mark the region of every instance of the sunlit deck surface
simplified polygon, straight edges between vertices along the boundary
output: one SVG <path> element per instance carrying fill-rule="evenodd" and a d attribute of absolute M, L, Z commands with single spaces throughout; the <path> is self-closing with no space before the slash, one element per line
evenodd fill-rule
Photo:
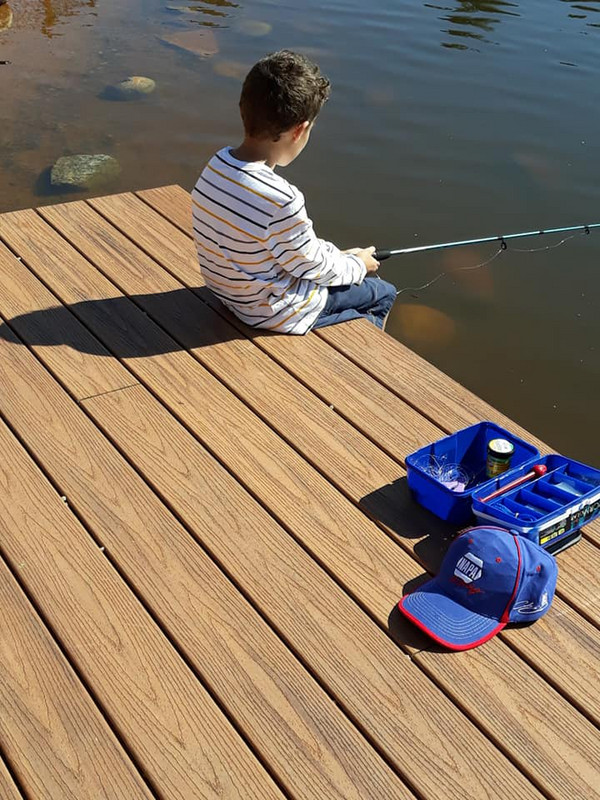
<path fill-rule="evenodd" d="M 600 633 L 600 524 L 589 525 L 581 542 L 559 555 L 559 591 L 550 612 L 532 627 L 508 630 L 476 650 L 444 654 L 393 610 L 402 593 L 435 569 L 455 531 L 415 505 L 406 487 L 405 455 L 440 436 L 483 419 L 496 420 L 549 452 L 548 448 L 395 340 L 361 319 L 297 338 L 255 333 L 233 320 L 203 287 L 190 230 L 189 195 L 173 186 L 4 214 L 0 223 L 0 798 L 166 798 L 294 798 L 301 800 L 556 798 L 583 800 L 600 796 Z"/>

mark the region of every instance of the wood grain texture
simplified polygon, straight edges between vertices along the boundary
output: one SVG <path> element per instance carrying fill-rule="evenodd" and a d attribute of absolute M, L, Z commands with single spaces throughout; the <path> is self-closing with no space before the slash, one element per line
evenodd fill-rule
<path fill-rule="evenodd" d="M 0 558 L 0 602 L 3 620 L 0 633 L 0 743 L 25 791 L 32 797 L 51 800 L 76 800 L 108 798 L 142 798 L 151 799 L 152 795 L 78 678 L 37 615 L 4 562 Z M 0 796 L 4 796 L 0 779 Z"/>
<path fill-rule="evenodd" d="M 23 800 L 23 796 L 14 782 L 4 762 L 0 752 L 0 797 L 3 800 Z"/>
<path fill-rule="evenodd" d="M 600 633 L 597 628 L 586 621 L 572 608 L 560 599 L 555 598 L 551 611 L 534 625 L 523 628 L 505 629 L 500 637 L 517 652 L 549 680 L 600 728 L 600 683 L 598 679 L 598 665 L 600 661 Z"/>
<path fill-rule="evenodd" d="M 82 676 L 127 742 L 130 751 L 154 783 L 161 786 L 170 798 L 241 798 L 254 791 L 256 797 L 273 798 L 281 796 L 232 727 L 144 610 L 69 509 L 3 426 L 2 443 L 0 530 L 3 549 L 12 564 L 19 565 L 21 581 L 70 654 Z M 37 453 L 51 447 L 77 473 L 81 482 L 93 481 L 102 455 L 88 440 L 77 437 L 67 417 L 57 417 L 50 395 L 42 389 L 45 381 L 64 394 L 31 354 L 17 343 L 0 340 L 0 408 L 8 420 L 22 421 L 20 426 L 38 439 Z M 96 504 L 120 507 L 114 490 L 119 474 L 112 474 L 98 493 Z M 117 525 L 114 510 L 111 519 Z"/>
<path fill-rule="evenodd" d="M 147 204 L 156 210 L 168 220 L 179 227 L 185 234 L 192 235 L 192 212 L 191 193 L 186 192 L 180 185 L 171 185 L 138 191 L 134 193 Z"/>
<path fill-rule="evenodd" d="M 453 717 L 454 735 L 458 729 L 471 743 L 473 758 L 479 759 L 480 742 L 473 742 L 474 730 L 452 713 L 430 684 L 424 684 L 421 675 L 406 669 L 406 660 L 399 660 L 394 645 L 384 637 L 316 566 L 316 564 L 264 515 L 249 513 L 232 480 L 223 475 L 215 482 L 201 448 L 164 410 L 145 413 L 146 403 L 139 397 L 141 390 L 133 389 L 86 401 L 86 406 L 118 444 L 153 483 L 160 479 L 161 493 L 254 600 L 337 697 L 426 797 L 434 790 L 415 755 L 428 750 L 428 758 L 440 765 L 435 792 L 442 786 L 445 794 L 453 795 L 445 770 L 453 759 L 455 771 L 462 775 L 462 766 L 448 737 L 449 714 Z M 221 524 L 206 521 L 206 508 L 212 508 L 214 491 L 231 496 L 234 504 L 219 517 Z M 165 465 L 173 463 L 181 458 L 179 473 L 165 478 Z M 463 779 L 455 778 L 465 792 Z M 487 792 L 481 785 L 476 791 Z"/>
<path fill-rule="evenodd" d="M 131 375 L 116 361 L 107 359 L 108 353 L 98 340 L 80 325 L 70 311 L 60 304 L 57 300 L 4 245 L 0 243 L 0 294 L 2 298 L 2 314 L 19 334 L 26 337 L 36 350 L 45 349 L 50 368 L 68 370 L 64 378 L 77 398 L 90 396 L 124 387 L 132 383 Z M 0 215 L 0 236 L 4 236 L 24 257 L 28 254 L 31 242 L 35 242 L 37 231 L 28 225 L 28 221 L 39 222 L 39 217 L 31 212 L 23 212 L 22 216 Z M 6 326 L 0 322 L 0 337 Z"/>
<path fill-rule="evenodd" d="M 560 800 L 571 798 L 585 798 L 589 800 L 600 797 L 600 736 L 596 727 L 571 706 L 562 696 L 552 691 L 539 692 L 540 677 L 521 660 L 516 658 L 496 638 L 482 647 L 456 654 L 422 651 L 413 658 L 427 667 L 459 705 L 464 705 L 474 717 L 486 725 L 497 740 L 503 742 L 523 771 L 531 776 L 548 796 Z"/>
<path fill-rule="evenodd" d="M 96 464 L 83 464 L 81 453 L 76 462 L 61 450 L 61 436 L 50 448 L 57 460 L 51 461 L 39 437 L 26 436 L 32 447 L 45 457 L 45 462 L 96 533 L 128 578 L 144 596 L 149 607 L 185 648 L 194 665 L 207 677 L 221 699 L 290 788 L 304 797 L 335 798 L 413 797 L 346 718 L 311 679 L 287 649 L 251 609 L 246 602 L 132 471 L 122 464 L 102 435 L 54 389 L 52 380 L 39 370 L 34 384 L 42 394 L 47 387 L 53 396 L 40 398 L 39 414 L 45 406 L 69 422 L 73 438 L 88 442 Z M 243 496 L 246 514 L 252 518 L 254 502 L 234 484 L 235 492 L 222 494 L 222 482 L 232 479 L 215 465 L 216 473 L 210 506 L 210 522 L 229 516 L 221 507 L 236 503 L 239 494 Z M 132 394 L 131 419 L 138 421 L 143 399 L 164 411 L 144 389 L 142 395 Z M 115 484 L 115 475 L 119 505 L 103 503 L 104 486 Z M 41 419 L 29 426 L 35 431 L 42 423 L 47 437 L 54 426 Z M 113 393 L 96 398 L 127 397 L 127 393 Z M 174 466 L 187 469 L 175 452 Z M 143 514 L 135 514 L 135 508 L 145 509 Z M 66 471 L 60 464 L 70 464 Z"/>
<path fill-rule="evenodd" d="M 102 531 L 113 554 L 151 603 L 153 594 L 161 593 L 166 607 L 155 609 L 239 723 L 293 792 L 305 798 L 409 797 L 409 792 L 380 761 L 360 735 L 310 679 L 290 653 L 250 609 L 237 592 L 183 530 L 179 536 L 158 531 L 155 542 L 149 542 L 149 531 L 132 530 L 126 547 L 107 530 Z M 217 529 L 225 540 L 240 535 L 252 542 L 258 528 L 266 528 L 265 535 L 276 535 L 277 526 L 183 428 L 141 386 L 95 398 L 83 403 L 92 416 L 142 471 L 148 463 L 154 466 L 147 476 L 153 484 L 158 474 L 161 494 L 194 529 L 196 535 L 210 546 Z M 138 540 L 142 550 L 161 548 L 163 563 L 142 564 L 141 554 L 134 551 Z M 170 581 L 161 586 L 161 573 L 179 575 L 176 587 Z M 145 504 L 154 517 L 157 513 L 148 497 Z M 190 619 L 190 601 L 198 616 Z M 99 529 L 103 522 L 94 517 L 94 528 Z"/>
<path fill-rule="evenodd" d="M 144 230 L 144 246 L 155 255 L 160 253 L 160 259 L 172 263 L 176 263 L 178 275 L 183 275 L 186 283 L 193 286 L 198 282 L 203 283 L 199 270 L 197 254 L 194 249 L 189 249 L 189 238 L 155 213 L 144 203 L 130 193 L 94 198 L 88 200 L 88 204 L 112 221 L 119 220 L 118 228 L 132 237 L 136 244 L 140 244 L 139 230 Z"/>
<path fill-rule="evenodd" d="M 68 495 L 69 501 L 80 513 L 154 613 L 184 647 L 191 661 L 289 788 L 307 798 L 413 797 L 266 625 L 139 478 L 120 459 L 99 432 L 30 359 L 32 369 L 30 386 L 41 394 L 37 403 L 31 402 L 27 420 L 13 412 L 11 419 Z M 234 484 L 235 491 L 223 493 L 223 483 L 232 480 L 226 472 L 213 463 L 215 490 L 198 496 L 211 525 L 232 514 L 226 508 L 233 503 L 237 514 L 252 517 L 255 503 Z M 113 392 L 94 399 L 131 398 L 129 408 L 133 425 L 144 419 L 144 401 L 166 413 L 141 386 L 140 393 Z M 63 424 L 69 425 L 71 439 L 86 443 L 86 449 L 75 458 L 62 439 Z M 185 462 L 173 451 L 173 470 L 188 471 Z M 162 436 L 160 425 L 154 430 L 148 424 L 144 436 Z M 170 462 L 159 459 L 168 484 Z M 110 412 L 105 426 L 112 428 Z M 43 440 L 34 432 L 44 429 Z M 242 512 L 236 509 L 242 495 Z M 26 367 L 21 373 L 29 377 Z"/>
<path fill-rule="evenodd" d="M 239 395 L 256 410 L 260 406 L 268 410 L 260 412 L 273 427 L 300 450 L 305 457 L 319 445 L 304 438 L 304 427 L 288 414 L 282 413 L 276 402 L 283 395 L 282 407 L 286 410 L 301 408 L 311 403 L 315 407 L 314 400 L 299 396 L 295 386 L 287 382 L 294 394 L 286 396 L 281 388 L 283 384 L 280 374 L 269 368 L 265 359 L 256 359 L 255 353 L 245 340 L 232 340 L 227 324 L 213 315 L 208 319 L 187 296 L 183 295 L 186 300 L 178 301 L 177 308 L 159 308 L 159 320 L 164 328 L 175 334 L 178 340 L 191 347 L 204 335 L 203 347 L 195 351 L 201 360 Z M 328 469 L 328 478 L 338 469 L 339 448 L 325 450 L 322 470 Z M 126 285 L 128 292 L 136 291 L 135 274 L 123 274 L 111 268 L 111 275 L 120 286 Z M 70 206 L 74 216 L 66 227 L 63 221 L 54 220 L 69 237 L 77 235 L 77 208 Z M 138 235 L 144 243 L 145 249 L 157 257 L 165 258 L 161 253 L 155 253 L 152 244 L 145 239 L 146 225 L 138 229 Z M 90 255 L 94 255 L 93 246 L 78 237 L 75 244 Z M 237 474 L 248 474 L 256 465 L 247 463 L 236 467 Z M 330 556 L 326 562 L 335 574 L 339 574 L 340 566 Z M 94 222 L 87 213 L 84 218 L 86 231 L 94 231 Z M 230 355 L 235 345 L 236 360 L 225 361 L 224 354 Z M 105 213 L 115 221 L 122 216 L 114 212 L 107 212 L 105 203 Z M 265 497 L 264 490 L 252 488 L 260 497 Z M 347 483 L 352 480 L 352 475 L 343 474 L 343 480 Z M 314 418 L 305 421 L 307 427 L 314 426 Z M 103 229 L 102 240 L 106 242 L 108 234 Z M 395 503 L 401 498 L 398 491 L 395 495 Z M 271 398 L 270 392 L 274 386 L 277 390 Z M 319 436 L 320 445 L 323 450 L 323 436 Z M 171 264 L 173 271 L 177 272 L 177 264 Z M 545 690 L 540 681 L 540 693 Z M 237 380 L 238 375 L 244 375 L 243 379 Z M 264 391 L 265 386 L 269 386 L 269 392 Z M 428 552 L 421 547 L 421 554 Z M 324 366 L 317 363 L 315 369 Z M 248 369 L 248 362 L 254 369 Z M 349 449 L 346 442 L 345 451 Z"/>
<path fill-rule="evenodd" d="M 407 669 L 407 660 L 398 657 L 398 651 L 299 548 L 291 547 L 292 541 L 279 529 L 266 529 L 262 525 L 250 541 L 245 528 L 238 523 L 220 543 L 224 555 L 234 563 L 238 580 L 252 589 L 251 594 L 264 611 L 289 638 L 335 694 L 370 733 L 404 773 L 414 777 L 423 793 L 434 797 L 442 784 L 450 797 L 459 783 L 461 796 L 485 797 L 494 795 L 494 786 L 501 780 L 518 797 L 538 794 L 488 743 L 420 673 Z M 185 354 L 171 354 L 131 360 L 132 368 L 145 370 L 156 378 L 156 365 L 169 361 L 169 373 L 160 372 L 158 383 L 164 390 L 184 381 L 186 406 L 208 423 L 222 415 L 222 405 L 211 406 L 206 396 L 215 383 L 221 396 L 230 396 L 193 361 L 182 360 Z M 287 490 L 283 498 L 289 506 L 290 490 L 302 482 L 293 472 L 284 483 Z M 455 741 L 457 729 L 472 743 L 469 758 Z M 190 385 L 189 374 L 204 377 L 204 382 Z M 236 450 L 240 448 L 230 429 L 228 438 Z M 432 760 L 439 766 L 434 777 L 429 766 Z M 181 376 L 173 369 L 179 364 L 182 370 Z M 235 408 L 246 410 L 243 405 L 236 403 Z"/>
<path fill-rule="evenodd" d="M 396 587 L 395 585 L 391 592 L 390 591 L 384 605 L 388 608 L 392 606 L 395 600 Z M 198 480 L 195 476 L 189 476 L 191 481 L 190 487 L 185 488 L 184 496 L 191 490 L 193 493 L 195 485 L 199 485 Z M 411 574 L 411 568 L 414 569 L 414 566 L 407 564 L 402 574 L 403 580 L 408 580 Z M 176 453 L 181 453 L 185 452 L 185 448 L 181 444 L 175 435 L 174 441 L 177 441 Z M 99 420 L 110 429 L 110 425 L 105 421 L 106 419 L 110 420 L 110 413 L 107 409 L 104 419 L 101 416 Z M 126 563 L 135 563 L 139 559 L 133 554 L 129 554 L 129 556 L 125 559 Z M 358 595 L 361 597 L 362 602 L 369 603 L 369 598 L 367 593 L 363 592 Z M 190 453 L 188 459 L 192 463 L 196 463 L 198 459 L 194 453 Z M 339 558 L 342 559 L 347 549 L 342 545 L 340 552 Z M 161 461 L 160 454 L 155 454 L 156 459 L 156 463 L 161 463 L 165 461 L 164 457 Z M 239 709 L 236 709 L 236 716 L 243 720 L 244 716 Z M 574 677 L 566 674 L 565 679 L 566 686 L 570 686 L 569 677 Z M 326 547 L 331 545 L 328 539 L 322 548 L 324 553 Z M 590 697 L 588 705 L 595 705 L 593 697 Z M 580 686 L 580 682 L 577 680 L 572 682 L 574 686 Z M 91 406 L 92 411 L 96 411 L 96 405 L 94 402 Z M 549 629 L 552 630 L 552 619 L 549 619 Z M 108 399 L 107 404 L 108 409 L 113 406 Z M 117 396 L 115 400 L 118 405 L 121 402 Z M 569 636 L 564 636 L 568 644 L 570 640 Z M 142 534 L 138 532 L 135 538 L 139 538 Z M 582 669 L 582 663 L 578 663 L 578 668 Z M 171 600 L 168 606 L 172 606 L 174 600 Z M 589 654 L 592 658 L 595 656 L 593 652 Z M 400 578 L 401 574 L 397 574 L 396 579 Z M 160 476 L 155 479 L 160 481 Z M 570 666 L 570 661 L 566 663 Z M 224 696 L 228 696 L 227 691 Z M 100 405 L 104 405 L 103 401 Z M 558 645 L 557 641 L 554 645 Z M 557 666 L 559 666 L 559 662 L 557 662 Z M 173 628 L 172 623 L 170 628 Z M 377 576 L 375 572 L 375 579 Z M 281 739 L 285 738 L 280 736 Z M 139 584 L 139 581 L 135 581 Z M 593 660 L 591 663 L 595 663 Z"/>

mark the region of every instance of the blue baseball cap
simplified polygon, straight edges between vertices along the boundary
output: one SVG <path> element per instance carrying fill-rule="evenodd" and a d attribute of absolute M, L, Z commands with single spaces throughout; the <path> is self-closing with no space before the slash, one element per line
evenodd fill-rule
<path fill-rule="evenodd" d="M 468 529 L 455 539 L 447 551 L 438 575 L 399 601 L 399 609 L 405 616 L 437 642 L 453 650 L 465 650 L 478 646 L 491 638 L 509 623 L 527 622 L 535 620 L 547 613 L 553 599 L 558 571 L 554 557 L 536 543 L 502 528 L 482 526 Z"/>

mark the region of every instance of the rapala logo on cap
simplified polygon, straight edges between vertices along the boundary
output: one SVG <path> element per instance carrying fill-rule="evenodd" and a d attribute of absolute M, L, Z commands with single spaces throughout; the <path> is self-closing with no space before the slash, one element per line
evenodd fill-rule
<path fill-rule="evenodd" d="M 467 584 L 477 580 L 482 576 L 483 561 L 469 552 L 458 560 L 453 574 L 459 578 Z"/>

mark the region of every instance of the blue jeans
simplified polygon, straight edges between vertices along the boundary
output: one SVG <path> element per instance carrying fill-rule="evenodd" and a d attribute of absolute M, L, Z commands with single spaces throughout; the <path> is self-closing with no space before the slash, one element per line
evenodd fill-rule
<path fill-rule="evenodd" d="M 361 284 L 357 285 L 329 287 L 327 302 L 312 328 L 323 327 L 358 318 L 363 318 L 367 319 L 378 327 L 383 328 L 385 320 L 396 298 L 396 288 L 391 284 L 379 278 L 366 277 Z"/>

